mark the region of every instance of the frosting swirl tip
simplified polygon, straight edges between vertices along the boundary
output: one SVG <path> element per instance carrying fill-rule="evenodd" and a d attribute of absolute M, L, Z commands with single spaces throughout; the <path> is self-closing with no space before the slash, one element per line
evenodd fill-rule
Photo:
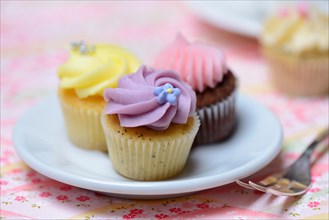
<path fill-rule="evenodd" d="M 208 87 L 213 88 L 220 82 L 222 81 L 223 75 L 227 74 L 227 69 L 225 57 L 222 51 L 213 46 L 199 42 L 190 43 L 181 33 L 178 33 L 175 40 L 172 44 L 160 51 L 154 62 L 154 66 L 161 69 L 171 69 L 177 72 L 183 80 L 192 86 L 195 91 L 202 92 Z"/>

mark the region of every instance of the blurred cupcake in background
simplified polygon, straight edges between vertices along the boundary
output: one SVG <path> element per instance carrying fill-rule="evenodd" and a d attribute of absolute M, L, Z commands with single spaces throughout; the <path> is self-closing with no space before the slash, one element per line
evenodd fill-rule
<path fill-rule="evenodd" d="M 60 79 L 58 93 L 65 121 L 68 136 L 71 142 L 77 146 L 83 148 L 93 150 L 107 151 L 105 137 L 101 126 L 100 119 L 104 108 L 106 104 L 103 98 L 104 88 L 116 88 L 118 79 L 123 75 L 136 71 L 140 64 L 138 59 L 131 53 L 124 49 L 114 45 L 104 45 L 102 44 L 93 46 L 80 41 L 72 43 L 69 58 L 66 63 L 62 64 L 58 69 L 58 76 Z"/>
<path fill-rule="evenodd" d="M 329 45 L 329 18 L 327 14 L 313 7 L 309 7 L 306 3 L 300 3 L 293 6 L 281 8 L 278 10 L 266 20 L 260 40 L 264 54 L 268 61 L 269 66 L 273 83 L 279 90 L 289 95 L 296 96 L 309 96 L 328 95 L 329 89 Z"/>
<path fill-rule="evenodd" d="M 191 86 L 196 93 L 197 99 L 197 112 L 201 121 L 201 125 L 195 141 L 195 145 L 207 144 L 217 142 L 223 140 L 233 133 L 236 124 L 235 101 L 237 86 L 237 80 L 231 71 L 227 68 L 224 53 L 219 49 L 209 45 L 197 42 L 195 43 L 189 43 L 180 33 L 172 44 L 160 51 L 155 60 L 154 67 L 161 69 L 171 69 L 178 73 L 183 80 Z"/>

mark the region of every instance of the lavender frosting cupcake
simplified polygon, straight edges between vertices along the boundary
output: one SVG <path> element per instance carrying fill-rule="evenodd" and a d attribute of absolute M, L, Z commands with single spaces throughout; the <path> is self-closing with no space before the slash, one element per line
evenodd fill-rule
<path fill-rule="evenodd" d="M 115 170 L 122 175 L 129 178 L 139 180 L 161 180 L 169 178 L 178 174 L 182 171 L 186 163 L 192 144 L 200 125 L 199 120 L 195 113 L 196 101 L 196 97 L 195 93 L 188 84 L 184 83 L 176 73 L 172 71 L 158 71 L 142 66 L 136 73 L 124 76 L 119 81 L 118 88 L 114 89 L 109 88 L 105 90 L 104 97 L 107 104 L 104 110 L 104 114 L 101 121 L 106 138 L 109 153 L 112 164 Z"/>

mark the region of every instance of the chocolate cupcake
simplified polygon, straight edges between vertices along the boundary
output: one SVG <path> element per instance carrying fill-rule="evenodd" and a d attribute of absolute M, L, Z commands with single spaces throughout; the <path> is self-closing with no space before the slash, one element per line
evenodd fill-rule
<path fill-rule="evenodd" d="M 200 43 L 189 43 L 179 34 L 175 41 L 168 47 L 162 50 L 156 58 L 154 66 L 160 69 L 170 69 L 176 71 L 186 83 L 187 83 L 196 91 L 197 99 L 197 112 L 201 121 L 201 125 L 195 140 L 195 145 L 208 144 L 224 140 L 233 133 L 236 123 L 235 104 L 237 84 L 237 80 L 231 71 L 227 68 L 224 54 L 218 48 L 208 45 Z"/>

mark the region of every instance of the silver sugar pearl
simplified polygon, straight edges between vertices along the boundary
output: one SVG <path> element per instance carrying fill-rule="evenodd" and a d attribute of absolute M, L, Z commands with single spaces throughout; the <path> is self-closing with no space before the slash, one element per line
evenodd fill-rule
<path fill-rule="evenodd" d="M 88 49 L 87 45 L 83 44 L 81 45 L 80 46 L 80 52 L 81 54 L 85 54 L 89 53 L 89 47 Z"/>
<path fill-rule="evenodd" d="M 71 48 L 74 49 L 79 49 L 77 48 L 81 47 L 81 45 L 84 45 L 84 42 L 81 40 L 77 41 L 75 41 L 70 43 Z"/>

